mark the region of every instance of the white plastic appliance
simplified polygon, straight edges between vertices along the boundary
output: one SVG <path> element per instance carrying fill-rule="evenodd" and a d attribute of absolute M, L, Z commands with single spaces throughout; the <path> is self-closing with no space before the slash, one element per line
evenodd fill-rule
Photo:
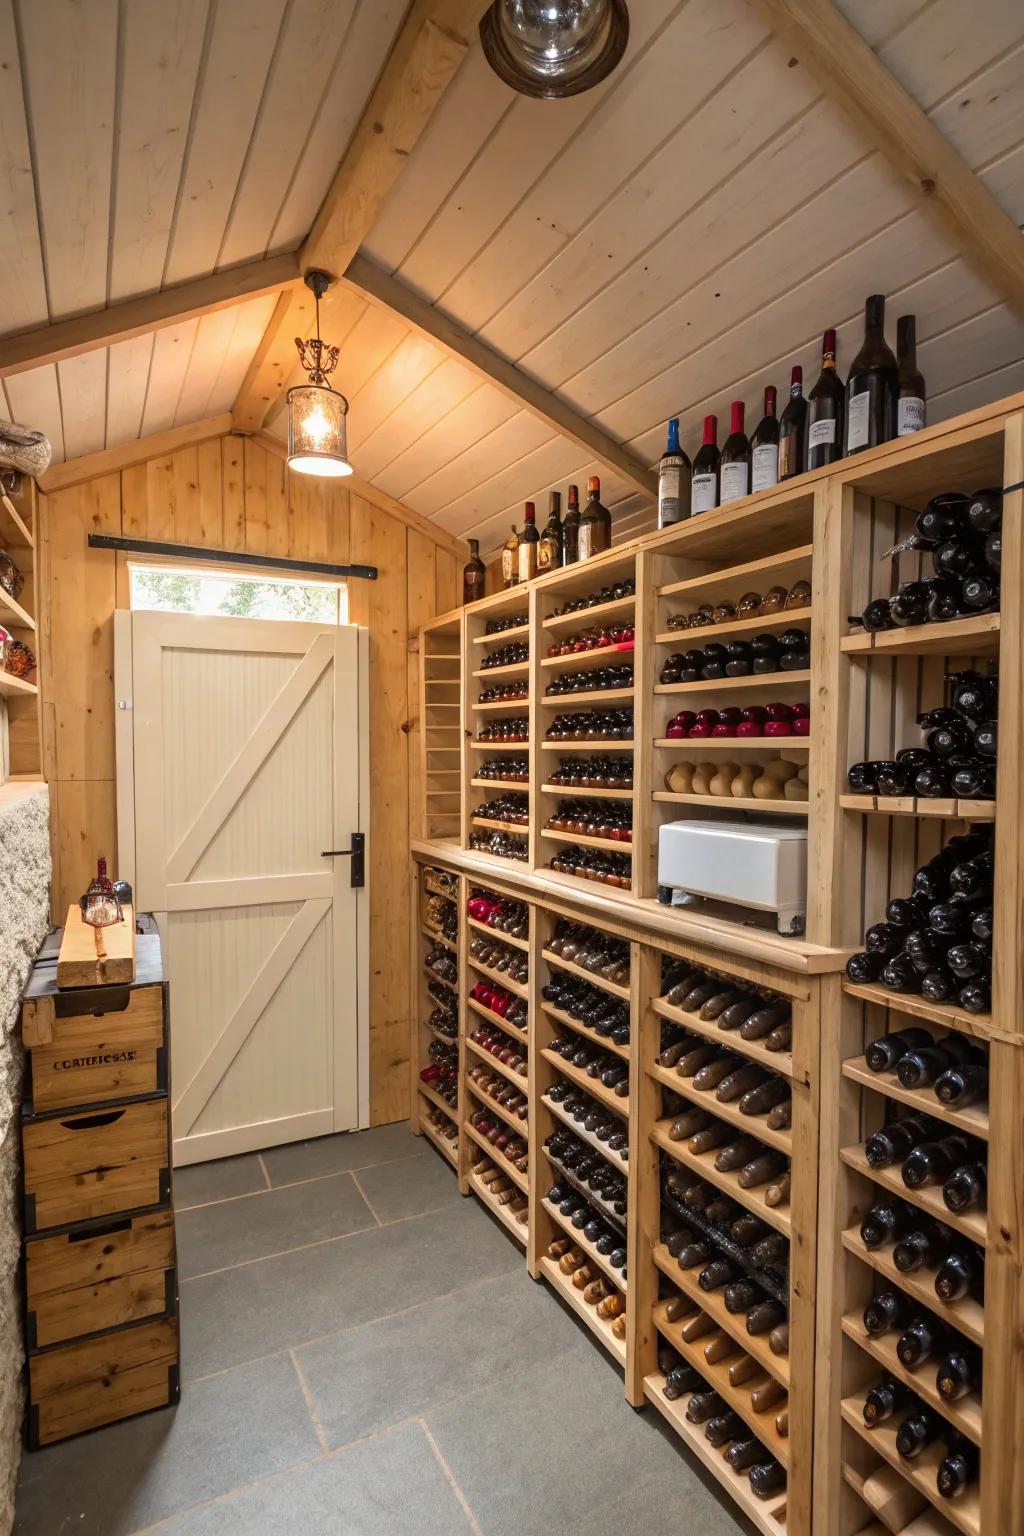
<path fill-rule="evenodd" d="M 779 933 L 791 935 L 804 932 L 807 877 L 807 827 L 767 820 L 760 822 L 686 820 L 668 823 L 659 828 L 658 881 L 667 892 L 681 892 L 776 913 Z"/>

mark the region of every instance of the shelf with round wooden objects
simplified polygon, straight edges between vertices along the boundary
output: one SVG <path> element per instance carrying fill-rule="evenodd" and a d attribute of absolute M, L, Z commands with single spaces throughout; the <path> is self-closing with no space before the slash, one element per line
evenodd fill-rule
<path fill-rule="evenodd" d="M 808 606 L 800 606 L 768 615 L 734 619 L 719 623 L 703 624 L 699 626 L 666 630 L 654 636 L 654 644 L 672 646 L 679 650 L 698 649 L 704 644 L 735 638 L 744 639 L 757 634 L 780 632 L 812 622 L 812 609 Z"/>
<path fill-rule="evenodd" d="M 676 804 L 728 811 L 750 811 L 762 814 L 808 816 L 808 801 L 803 801 L 675 793 L 668 791 L 655 791 L 652 797 L 654 801 L 667 804 Z"/>
<path fill-rule="evenodd" d="M 469 995 L 466 999 L 466 1005 L 469 1010 L 504 1031 L 516 1041 L 525 1046 L 528 1042 L 527 1031 L 516 1026 L 497 1013 Z"/>
<path fill-rule="evenodd" d="M 627 1282 L 623 1276 L 582 1232 L 574 1226 L 571 1218 L 564 1216 L 555 1204 L 545 1197 L 542 1203 L 552 1220 L 566 1234 L 585 1256 L 588 1262 L 594 1266 L 615 1288 L 624 1294 L 627 1292 Z"/>
<path fill-rule="evenodd" d="M 702 1019 L 698 1013 L 683 1010 L 659 997 L 652 1000 L 651 1007 L 658 1016 L 710 1041 L 723 1046 L 784 1076 L 792 1077 L 794 1072 L 792 1050 L 773 1051 L 768 1049 L 762 1040 L 745 1040 L 735 1029 L 724 1033 L 715 1022 Z"/>
<path fill-rule="evenodd" d="M 478 1063 L 486 1066 L 498 1074 L 514 1087 L 525 1093 L 528 1081 L 527 1073 L 518 1071 L 502 1062 L 489 1051 L 467 1035 L 465 1047 L 468 1054 Z"/>
<path fill-rule="evenodd" d="M 464 1134 L 488 1155 L 491 1159 L 524 1193 L 528 1193 L 529 1187 L 527 1176 L 519 1171 L 505 1154 L 471 1123 L 467 1115 L 462 1125 L 460 1134 Z M 489 1103 L 483 1102 L 478 1106 L 489 1115 L 491 1107 Z M 524 1134 L 525 1126 L 518 1130 L 517 1134 Z M 467 1107 L 470 1113 L 474 1112 L 471 1105 Z"/>
<path fill-rule="evenodd" d="M 656 1246 L 653 1253 L 654 1261 L 661 1272 L 679 1292 L 698 1304 L 713 1321 L 718 1329 L 731 1335 L 742 1351 L 751 1356 L 761 1368 L 788 1390 L 790 1377 L 789 1359 L 787 1355 L 775 1355 L 763 1335 L 752 1335 L 746 1329 L 743 1316 L 730 1313 L 717 1292 L 706 1292 L 699 1286 L 695 1271 L 682 1269 L 663 1243 Z"/>
<path fill-rule="evenodd" d="M 516 1214 L 511 1211 L 508 1205 L 503 1203 L 494 1195 L 476 1170 L 475 1166 L 471 1165 L 468 1177 L 469 1186 L 487 1209 L 501 1222 L 519 1244 L 525 1248 L 528 1240 L 528 1227 L 526 1223 L 520 1222 Z"/>
<path fill-rule="evenodd" d="M 422 1133 L 451 1165 L 457 1168 L 458 1161 L 457 1136 L 450 1140 L 443 1136 L 431 1122 L 426 1114 L 422 1114 L 419 1121 L 419 1127 Z"/>
<path fill-rule="evenodd" d="M 766 1180 L 764 1185 L 746 1189 L 740 1184 L 738 1172 L 720 1171 L 715 1167 L 717 1152 L 697 1154 L 690 1152 L 684 1143 L 671 1138 L 669 1121 L 655 1124 L 650 1134 L 652 1141 L 672 1159 L 715 1186 L 786 1237 L 792 1237 L 792 1224 L 788 1204 L 769 1205 L 765 1195 Z"/>
<path fill-rule="evenodd" d="M 733 1126 L 739 1133 L 752 1135 L 765 1145 L 790 1156 L 792 1152 L 792 1134 L 790 1130 L 773 1130 L 766 1122 L 766 1115 L 745 1115 L 736 1103 L 719 1101 L 714 1090 L 701 1091 L 694 1086 L 692 1078 L 681 1077 L 675 1070 L 653 1064 L 646 1069 L 655 1080 L 720 1121 Z"/>
<path fill-rule="evenodd" d="M 506 973 L 491 966 L 470 952 L 467 955 L 467 964 L 471 969 L 514 995 L 523 999 L 529 999 L 530 991 L 527 983 L 514 980 Z"/>
<path fill-rule="evenodd" d="M 597 1307 L 584 1301 L 582 1292 L 573 1286 L 571 1279 L 560 1271 L 557 1261 L 542 1255 L 539 1261 L 539 1270 L 557 1293 L 584 1322 L 598 1340 L 620 1366 L 625 1366 L 627 1353 L 625 1340 L 617 1337 L 612 1330 L 612 1325 L 598 1314 Z"/>
<path fill-rule="evenodd" d="M 810 751 L 810 739 L 805 736 L 710 737 L 700 738 L 659 736 L 652 742 L 655 748 L 675 751 L 688 759 L 709 751 L 713 753 L 725 750 L 731 752 L 756 752 L 762 755 L 797 752 L 805 753 Z"/>

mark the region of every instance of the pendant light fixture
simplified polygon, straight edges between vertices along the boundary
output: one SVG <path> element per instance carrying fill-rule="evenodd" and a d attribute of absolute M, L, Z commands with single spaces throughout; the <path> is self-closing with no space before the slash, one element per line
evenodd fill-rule
<path fill-rule="evenodd" d="M 501 79 L 523 95 L 549 99 L 571 96 L 586 91 L 608 76 L 621 59 L 628 39 L 629 19 L 625 0 L 493 0 L 480 23 L 481 42 L 488 62 Z"/>
<path fill-rule="evenodd" d="M 288 421 L 288 466 L 299 473 L 330 477 L 346 476 L 353 472 L 347 457 L 347 399 L 328 384 L 329 376 L 337 366 L 340 348 L 323 343 L 320 336 L 319 303 L 331 282 L 329 275 L 317 269 L 305 273 L 304 282 L 314 295 L 316 310 L 316 339 L 294 338 L 302 366 L 308 375 L 309 383 L 289 388 L 287 399 Z"/>

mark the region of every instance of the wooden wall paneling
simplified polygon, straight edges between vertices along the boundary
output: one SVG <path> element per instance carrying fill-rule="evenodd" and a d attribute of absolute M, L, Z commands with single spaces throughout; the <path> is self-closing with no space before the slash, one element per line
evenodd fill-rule
<path fill-rule="evenodd" d="M 244 455 L 247 440 L 234 434 L 229 434 L 220 439 L 223 534 L 224 548 L 236 551 L 245 549 L 245 474 Z"/>
<path fill-rule="evenodd" d="M 244 548 L 247 553 L 269 554 L 268 505 L 268 491 L 267 487 L 268 467 L 273 461 L 272 457 L 258 444 L 246 439 L 243 446 L 244 508 Z"/>
<path fill-rule="evenodd" d="M 408 615 L 407 692 L 409 719 L 407 746 L 409 784 L 410 828 L 420 827 L 419 835 L 427 836 L 423 797 L 425 788 L 426 769 L 424 752 L 425 695 L 422 683 L 425 669 L 420 660 L 421 646 L 429 638 L 420 635 L 420 629 L 435 614 L 436 545 L 424 535 L 409 529 L 407 540 L 407 605 Z"/>
<path fill-rule="evenodd" d="M 435 544 L 435 613 L 444 613 L 461 605 L 462 598 L 462 568 L 454 555 Z"/>

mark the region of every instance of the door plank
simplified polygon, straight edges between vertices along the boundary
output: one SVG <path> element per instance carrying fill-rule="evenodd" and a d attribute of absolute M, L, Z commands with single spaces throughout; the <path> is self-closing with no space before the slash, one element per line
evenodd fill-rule
<path fill-rule="evenodd" d="M 222 1079 L 311 936 L 331 907 L 330 899 L 306 900 L 257 974 L 208 1054 L 173 1106 L 178 1137 L 191 1131 L 214 1090 Z"/>
<path fill-rule="evenodd" d="M 333 876 L 327 869 L 295 874 L 269 875 L 190 881 L 167 885 L 165 893 L 166 910 L 170 912 L 205 911 L 225 908 L 302 901 L 311 898 L 331 897 L 333 893 Z"/>
<path fill-rule="evenodd" d="M 168 885 L 186 882 L 201 857 L 285 731 L 333 656 L 332 636 L 321 634 L 315 640 L 268 708 L 223 775 L 192 825 L 185 833 L 167 863 L 166 878 Z"/>

